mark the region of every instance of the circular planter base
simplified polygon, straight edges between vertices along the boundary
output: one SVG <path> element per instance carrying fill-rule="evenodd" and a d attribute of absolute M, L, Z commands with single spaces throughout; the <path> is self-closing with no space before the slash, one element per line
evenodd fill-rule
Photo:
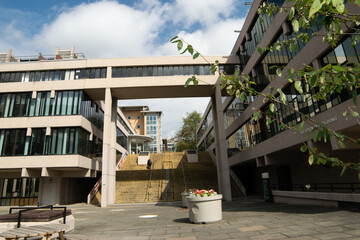
<path fill-rule="evenodd" d="M 202 197 L 196 196 L 187 197 L 189 209 L 189 218 L 190 222 L 200 224 L 208 223 L 212 223 L 220 221 L 222 218 L 222 205 L 221 203 L 222 195 L 220 194 L 217 195 L 208 197 Z"/>
<path fill-rule="evenodd" d="M 186 193 L 185 192 L 181 193 L 182 199 L 182 207 L 187 208 L 188 208 L 188 204 L 187 197 L 191 196 L 190 195 L 190 193 Z"/>

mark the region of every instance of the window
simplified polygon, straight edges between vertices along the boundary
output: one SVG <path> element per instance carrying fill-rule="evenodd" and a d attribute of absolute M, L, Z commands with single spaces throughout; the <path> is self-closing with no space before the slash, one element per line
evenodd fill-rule
<path fill-rule="evenodd" d="M 140 118 L 140 116 L 137 116 L 138 121 Z"/>
<path fill-rule="evenodd" d="M 137 125 L 137 128 L 140 129 L 142 127 L 139 125 Z"/>
<path fill-rule="evenodd" d="M 128 119 L 131 119 L 131 116 L 128 116 Z"/>

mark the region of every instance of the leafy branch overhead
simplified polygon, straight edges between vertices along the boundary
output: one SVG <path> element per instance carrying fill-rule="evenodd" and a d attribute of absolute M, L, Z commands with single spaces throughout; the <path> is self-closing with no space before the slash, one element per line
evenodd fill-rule
<path fill-rule="evenodd" d="M 170 42 L 177 45 L 177 48 L 181 55 L 187 52 L 194 58 L 192 59 L 198 59 L 196 58 L 201 57 L 211 66 L 210 69 L 211 73 L 215 74 L 217 71 L 217 67 L 219 63 L 217 60 L 214 64 L 212 64 L 199 52 L 193 48 L 193 46 L 187 43 L 181 38 L 177 36 L 176 36 L 171 39 L 170 38 Z M 188 87 L 191 83 L 195 86 L 197 86 L 201 80 L 199 79 L 194 75 L 186 80 L 184 87 Z M 184 45 L 186 46 L 184 49 Z"/>
<path fill-rule="evenodd" d="M 222 88 L 226 90 L 227 94 L 239 98 L 241 102 L 250 104 L 254 98 L 262 98 L 264 103 L 268 103 L 267 108 L 263 109 L 253 109 L 252 121 L 257 122 L 262 115 L 266 120 L 266 125 L 269 126 L 275 122 L 279 125 L 282 130 L 287 129 L 294 132 L 302 143 L 300 151 L 308 154 L 308 164 L 329 164 L 343 168 L 341 174 L 348 169 L 353 169 L 359 172 L 360 179 L 360 161 L 353 162 L 338 158 L 321 152 L 315 147 L 309 145 L 307 140 L 301 134 L 305 127 L 312 129 L 310 132 L 312 141 L 316 143 L 320 141 L 326 143 L 335 140 L 339 148 L 345 148 L 348 143 L 356 143 L 360 148 L 360 139 L 356 139 L 339 132 L 331 130 L 323 123 L 315 121 L 310 114 L 301 112 L 289 99 L 288 93 L 283 89 L 292 84 L 298 96 L 304 102 L 310 101 L 315 102 L 325 102 L 333 96 L 342 94 L 345 90 L 351 93 L 353 106 L 344 109 L 343 116 L 347 118 L 352 117 L 360 124 L 357 99 L 360 88 L 360 62 L 347 62 L 329 63 L 319 67 L 310 65 L 306 65 L 296 68 L 286 67 L 287 63 L 280 66 L 274 65 L 268 69 L 277 68 L 274 72 L 277 77 L 273 81 L 286 79 L 288 83 L 277 89 L 272 88 L 264 89 L 259 87 L 256 80 L 248 74 L 241 72 L 239 66 L 231 75 L 219 70 L 219 62 L 211 63 L 191 45 L 187 43 L 180 37 L 176 36 L 169 41 L 176 44 L 180 54 L 190 53 L 194 59 L 201 57 L 210 65 L 212 73 L 218 73 Z M 258 11 L 261 22 L 266 16 L 272 17 L 279 13 L 287 14 L 287 18 L 290 27 L 294 33 L 285 38 L 281 38 L 266 46 L 257 46 L 258 54 L 265 56 L 270 52 L 281 52 L 285 49 L 296 54 L 299 50 L 299 43 L 305 45 L 315 38 L 321 38 L 323 44 L 328 44 L 331 48 L 336 49 L 340 43 L 347 39 L 351 42 L 351 46 L 358 49 L 360 42 L 360 0 L 351 0 L 347 1 L 341 0 L 288 0 L 281 6 L 264 1 Z M 294 112 L 300 117 L 301 121 L 297 126 L 292 126 L 282 120 L 276 113 L 281 107 Z M 196 76 L 192 76 L 185 82 L 185 87 L 191 84 L 197 86 L 200 80 Z M 319 25 L 320 31 L 313 30 Z"/>

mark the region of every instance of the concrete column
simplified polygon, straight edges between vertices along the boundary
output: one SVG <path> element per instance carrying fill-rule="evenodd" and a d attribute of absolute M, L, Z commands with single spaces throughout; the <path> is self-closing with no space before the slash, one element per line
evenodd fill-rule
<path fill-rule="evenodd" d="M 116 171 L 115 167 L 116 155 L 115 145 L 116 139 L 116 109 L 115 112 L 115 117 L 114 114 L 114 110 L 113 110 L 117 103 L 112 97 L 111 89 L 106 87 L 105 92 L 105 103 L 104 116 L 103 139 L 102 169 L 101 203 L 101 207 L 106 207 L 110 204 L 113 204 L 115 200 L 115 177 Z"/>
<path fill-rule="evenodd" d="M 216 156 L 217 170 L 218 181 L 219 191 L 223 196 L 224 200 L 228 201 L 232 200 L 231 192 L 230 177 L 230 170 L 228 161 L 226 141 L 225 134 L 224 120 L 220 85 L 216 83 L 215 93 L 212 97 L 212 108 L 214 125 L 215 139 Z"/>

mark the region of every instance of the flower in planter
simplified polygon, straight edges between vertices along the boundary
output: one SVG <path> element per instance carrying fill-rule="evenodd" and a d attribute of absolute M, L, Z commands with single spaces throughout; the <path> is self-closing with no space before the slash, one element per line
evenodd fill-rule
<path fill-rule="evenodd" d="M 183 193 L 188 194 L 193 194 L 195 190 L 196 191 L 198 189 L 185 189 Z"/>
<path fill-rule="evenodd" d="M 192 193 L 191 194 L 192 196 L 196 196 L 205 197 L 217 195 L 217 191 L 216 193 L 213 189 L 207 190 L 203 190 L 205 189 L 201 190 L 197 189 Z"/>

